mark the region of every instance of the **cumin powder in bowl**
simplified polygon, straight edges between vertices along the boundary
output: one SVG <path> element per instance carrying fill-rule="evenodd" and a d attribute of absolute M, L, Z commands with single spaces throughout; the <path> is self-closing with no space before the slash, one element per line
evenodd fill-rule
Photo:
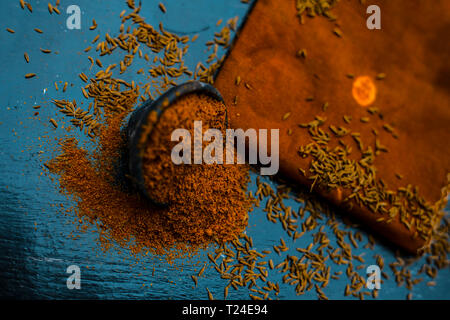
<path fill-rule="evenodd" d="M 225 107 L 223 103 L 204 94 L 198 92 L 178 97 L 169 107 L 163 108 L 159 114 L 159 120 L 153 123 L 152 132 L 147 136 L 146 143 L 141 150 L 143 173 L 142 177 L 146 187 L 157 199 L 168 204 L 164 206 L 157 206 L 135 189 L 129 190 L 118 184 L 116 174 L 117 162 L 128 141 L 122 129 L 129 111 L 125 111 L 110 118 L 99 128 L 99 138 L 95 140 L 97 146 L 91 152 L 79 145 L 79 141 L 70 135 L 59 140 L 59 153 L 45 165 L 51 173 L 55 174 L 62 192 L 75 200 L 75 211 L 80 221 L 87 221 L 98 226 L 100 245 L 105 249 L 112 247 L 114 243 L 130 249 L 134 253 L 152 253 L 164 255 L 167 260 L 182 256 L 189 256 L 214 242 L 221 243 L 235 239 L 242 233 L 247 225 L 248 213 L 252 208 L 253 200 L 247 192 L 247 185 L 249 181 L 249 166 L 232 164 L 228 165 L 216 164 L 186 164 L 176 165 L 171 161 L 170 154 L 173 145 L 177 143 L 170 140 L 171 131 L 176 128 L 185 128 L 192 131 L 193 120 L 202 120 L 204 129 L 210 127 L 224 131 L 226 127 Z M 155 120 L 155 113 L 150 112 L 148 116 Z M 133 109 L 134 101 L 130 101 L 129 110 Z"/>
<path fill-rule="evenodd" d="M 249 179 L 247 165 L 194 163 L 194 143 L 200 143 L 203 151 L 206 146 L 202 133 L 210 129 L 219 130 L 224 137 L 226 128 L 226 109 L 224 104 L 217 99 L 203 93 L 189 93 L 178 98 L 171 104 L 165 107 L 157 117 L 155 111 L 148 113 L 147 126 L 151 127 L 142 147 L 142 171 L 146 190 L 157 203 L 167 204 L 168 210 L 164 213 L 167 219 L 189 233 L 203 235 L 221 240 L 230 240 L 243 231 L 247 223 L 247 214 L 250 207 L 250 202 L 246 190 Z M 192 143 L 189 147 L 190 154 L 184 155 L 189 159 L 188 163 L 175 164 L 172 158 L 173 148 L 181 142 L 172 139 L 172 133 L 178 129 L 186 130 L 189 134 L 185 143 Z M 194 121 L 201 121 L 201 128 L 203 132 L 194 132 Z"/>

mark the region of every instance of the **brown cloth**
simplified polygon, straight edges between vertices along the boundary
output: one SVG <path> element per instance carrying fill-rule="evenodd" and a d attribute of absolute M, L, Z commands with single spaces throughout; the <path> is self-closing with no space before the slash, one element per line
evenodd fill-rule
<path fill-rule="evenodd" d="M 223 95 L 228 107 L 231 126 L 235 128 L 280 128 L 280 173 L 303 185 L 312 184 L 300 174 L 298 168 L 308 169 L 309 161 L 298 156 L 298 147 L 311 141 L 306 129 L 298 128 L 298 124 L 312 121 L 317 114 L 328 119 L 326 125 L 344 126 L 354 132 L 360 132 L 363 141 L 374 141 L 373 128 L 377 128 L 380 141 L 390 150 L 376 157 L 377 177 L 383 179 L 392 191 L 410 184 L 418 186 L 421 194 L 432 205 L 442 197 L 441 190 L 447 183 L 447 174 L 450 170 L 449 144 L 450 138 L 450 44 L 449 40 L 450 20 L 450 2 L 446 0 L 434 1 L 371 1 L 381 8 L 381 30 L 369 30 L 366 26 L 366 6 L 356 0 L 339 2 L 332 11 L 338 22 L 332 22 L 324 17 L 304 18 L 305 24 L 301 24 L 296 13 L 295 0 L 258 0 L 239 35 L 214 84 Z M 398 222 L 386 223 L 376 222 L 377 217 L 366 208 L 354 207 L 349 213 L 396 244 L 413 253 L 426 243 L 422 238 L 412 238 L 412 232 Z M 367 75 L 374 79 L 380 73 L 386 73 L 386 79 L 373 81 L 377 87 L 377 97 L 372 106 L 379 108 L 384 118 L 370 116 L 366 109 L 357 104 L 352 95 L 353 80 L 345 76 L 350 73 L 356 76 Z M 339 206 L 344 195 L 338 192 L 328 193 L 321 194 Z M 386 123 L 392 124 L 398 135 L 398 140 L 381 128 Z M 296 53 L 303 48 L 307 50 L 307 58 L 296 57 Z M 342 39 L 332 32 L 337 24 L 342 32 Z M 351 125 L 343 121 L 343 115 L 352 115 Z M 370 117 L 370 123 L 361 123 L 360 117 Z M 322 111 L 323 102 L 329 102 L 328 111 Z M 358 149 L 350 137 L 345 137 L 354 149 Z M 234 85 L 237 75 L 242 79 L 239 86 Z M 283 122 L 282 116 L 291 111 L 291 116 Z M 286 133 L 289 128 L 293 131 L 291 137 Z M 396 173 L 404 176 L 400 181 Z M 244 87 L 247 82 L 252 89 Z M 312 96 L 314 101 L 305 101 Z M 233 105 L 237 95 L 237 105 Z"/>

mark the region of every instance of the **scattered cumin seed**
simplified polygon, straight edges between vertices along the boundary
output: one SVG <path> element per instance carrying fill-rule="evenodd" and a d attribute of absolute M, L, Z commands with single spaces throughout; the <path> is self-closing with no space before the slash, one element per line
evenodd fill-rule
<path fill-rule="evenodd" d="M 337 27 L 333 29 L 333 32 L 337 37 L 342 38 L 343 36 L 343 35 L 342 31 L 338 28 Z"/>
<path fill-rule="evenodd" d="M 92 21 L 92 26 L 89 27 L 90 30 L 95 30 L 97 28 L 97 24 L 94 18 Z"/>
<path fill-rule="evenodd" d="M 206 288 L 208 295 L 209 300 L 214 300 L 214 298 L 212 294 L 209 290 L 210 289 Z"/>
<path fill-rule="evenodd" d="M 297 57 L 299 57 L 306 58 L 307 56 L 307 51 L 306 49 L 302 49 L 297 52 Z"/>
<path fill-rule="evenodd" d="M 82 87 L 81 89 L 83 94 L 86 99 L 90 98 L 89 97 L 85 89 Z"/>
<path fill-rule="evenodd" d="M 159 3 L 159 5 L 158 5 L 160 10 L 164 13 L 166 13 L 167 9 L 166 11 L 166 8 L 163 3 Z"/>
<path fill-rule="evenodd" d="M 372 115 L 379 113 L 379 109 L 376 107 L 369 107 L 368 109 L 367 107 L 367 112 L 368 112 Z"/>
<path fill-rule="evenodd" d="M 34 73 L 27 73 L 26 75 L 25 73 L 25 78 L 28 78 L 26 79 L 31 78 L 32 78 L 36 76 L 36 74 Z"/>
<path fill-rule="evenodd" d="M 81 80 L 87 83 L 88 82 L 88 78 L 84 73 L 80 73 L 79 76 Z"/>
<path fill-rule="evenodd" d="M 49 122 L 56 128 L 58 128 L 58 125 L 56 121 L 52 118 L 50 118 Z"/>
<path fill-rule="evenodd" d="M 344 122 L 346 122 L 348 124 L 351 122 L 352 118 L 351 116 L 345 115 L 343 117 Z"/>
<path fill-rule="evenodd" d="M 368 123 L 370 119 L 367 117 L 361 117 L 360 120 L 362 123 Z"/>
<path fill-rule="evenodd" d="M 90 68 L 89 66 L 89 70 L 91 70 L 95 62 L 93 58 L 89 56 L 88 55 L 88 59 L 91 63 Z"/>
<path fill-rule="evenodd" d="M 289 118 L 291 114 L 291 112 L 288 112 L 284 114 L 282 118 L 282 120 L 285 120 Z"/>

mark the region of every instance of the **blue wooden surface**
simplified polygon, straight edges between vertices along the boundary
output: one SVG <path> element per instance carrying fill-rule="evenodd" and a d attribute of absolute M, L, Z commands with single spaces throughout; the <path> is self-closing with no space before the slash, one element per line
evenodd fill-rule
<path fill-rule="evenodd" d="M 70 205 L 45 176 L 41 176 L 41 158 L 46 156 L 45 140 L 55 138 L 60 131 L 54 130 L 48 122 L 49 117 L 59 117 L 53 105 L 48 102 L 53 98 L 82 100 L 80 71 L 90 75 L 88 56 L 82 52 L 96 34 L 117 34 L 120 23 L 118 15 L 126 6 L 124 0 L 104 1 L 61 1 L 61 15 L 49 15 L 46 1 L 30 1 L 33 6 L 33 13 L 21 9 L 18 0 L 0 2 L 0 42 L 2 47 L 0 60 L 0 220 L 0 297 L 37 298 L 56 298 L 205 299 L 207 286 L 217 297 L 221 297 L 225 283 L 214 270 L 208 270 L 195 290 L 190 277 L 201 258 L 191 261 L 184 261 L 183 271 L 152 256 L 137 264 L 126 252 L 119 253 L 114 250 L 104 253 L 97 247 L 95 233 L 80 233 L 72 223 L 73 218 L 59 215 L 53 205 L 62 202 Z M 208 55 L 204 43 L 213 38 L 213 34 L 222 28 L 215 25 L 220 17 L 225 21 L 237 15 L 242 19 L 250 6 L 237 0 L 165 0 L 166 15 L 159 10 L 155 1 L 145 1 L 141 13 L 150 24 L 156 25 L 161 21 L 168 30 L 183 35 L 200 34 L 199 39 L 191 45 L 185 61 L 192 71 L 199 61 L 205 61 Z M 255 209 L 251 214 L 248 231 L 259 251 L 277 244 L 284 233 L 280 226 L 268 223 L 261 209 Z M 439 272 L 436 287 L 427 287 L 424 282 L 413 289 L 414 299 L 450 299 L 450 270 Z M 65 8 L 71 4 L 78 4 L 82 11 L 82 30 L 67 30 Z M 82 290 L 68 290 L 66 286 L 66 269 L 71 263 L 82 267 Z M 404 299 L 407 293 L 404 287 L 398 288 L 394 280 L 385 283 L 380 291 L 380 299 Z M 347 280 L 344 276 L 341 280 L 332 282 L 324 291 L 329 298 L 342 299 Z M 314 290 L 298 298 L 292 287 L 282 286 L 279 299 L 316 299 Z M 373 264 L 372 254 L 377 253 L 384 255 L 387 264 L 394 260 L 394 252 L 378 244 L 375 250 L 366 253 L 367 264 Z M 121 77 L 126 80 L 146 81 L 135 74 L 138 69 L 146 65 L 136 58 L 131 68 Z M 68 81 L 71 85 L 65 94 L 54 89 L 54 81 Z M 102 57 L 103 65 L 117 63 L 123 53 Z M 248 299 L 248 290 L 230 291 L 229 298 Z M 309 237 L 298 239 L 294 246 L 308 246 Z M 34 117 L 32 105 L 42 105 L 39 117 Z M 93 31 L 88 30 L 94 17 L 100 27 Z M 32 72 L 38 74 L 36 78 L 26 80 L 23 75 Z M 29 54 L 31 61 L 27 64 L 23 58 L 24 51 Z M 39 48 L 52 49 L 52 54 L 43 54 Z M 80 235 L 76 241 L 69 237 L 70 233 Z M 15 29 L 14 35 L 5 31 L 7 27 Z M 43 29 L 43 34 L 34 33 L 33 28 Z M 270 280 L 280 280 L 279 276 L 274 273 Z M 296 209 L 299 204 L 288 202 Z M 355 254 L 363 253 L 364 249 L 358 249 Z M 154 264 L 157 268 L 153 276 L 152 271 Z"/>

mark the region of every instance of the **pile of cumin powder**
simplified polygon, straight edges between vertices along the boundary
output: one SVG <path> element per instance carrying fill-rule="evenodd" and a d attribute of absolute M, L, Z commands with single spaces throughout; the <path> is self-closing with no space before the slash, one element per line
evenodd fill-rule
<path fill-rule="evenodd" d="M 248 212 L 252 206 L 252 201 L 245 191 L 249 181 L 248 166 L 242 165 L 201 164 L 197 165 L 182 164 L 178 165 L 173 164 L 170 157 L 172 146 L 177 143 L 170 140 L 171 132 L 177 128 L 192 129 L 193 120 L 202 120 L 206 130 L 209 127 L 225 131 L 225 106 L 211 98 L 192 94 L 181 98 L 164 110 L 158 121 L 154 126 L 145 150 L 143 172 L 152 197 L 170 205 L 166 207 L 157 207 L 135 191 L 125 190 L 116 180 L 117 161 L 120 157 L 125 143 L 121 129 L 127 111 L 107 120 L 99 132 L 98 147 L 91 153 L 79 145 L 74 137 L 64 138 L 59 142 L 61 154 L 48 162 L 47 166 L 51 173 L 57 174 L 61 191 L 74 197 L 77 203 L 76 210 L 79 218 L 87 218 L 100 227 L 100 238 L 103 248 L 111 247 L 111 239 L 124 247 L 129 247 L 134 254 L 145 252 L 164 255 L 169 262 L 174 257 L 190 256 L 215 241 L 220 243 L 234 239 L 243 231 L 247 224 Z"/>

